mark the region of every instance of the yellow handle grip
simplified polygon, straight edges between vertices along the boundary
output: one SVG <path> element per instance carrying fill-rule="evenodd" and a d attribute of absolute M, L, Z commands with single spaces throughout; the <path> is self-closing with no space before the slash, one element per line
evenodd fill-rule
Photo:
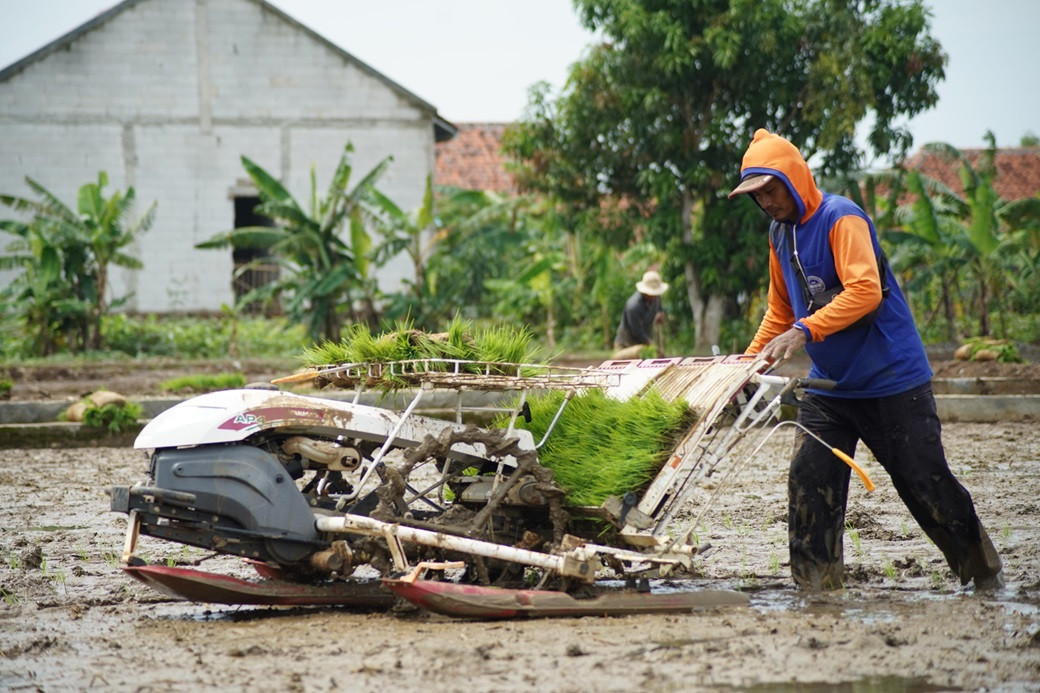
<path fill-rule="evenodd" d="M 875 485 L 863 469 L 849 456 L 839 449 L 833 447 L 829 449 L 833 452 L 832 453 L 848 465 L 858 475 L 868 492 L 873 492 L 875 489 Z"/>

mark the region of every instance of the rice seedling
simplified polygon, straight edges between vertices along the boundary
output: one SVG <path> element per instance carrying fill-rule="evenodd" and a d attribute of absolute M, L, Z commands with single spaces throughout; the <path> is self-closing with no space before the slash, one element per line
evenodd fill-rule
<path fill-rule="evenodd" d="M 476 360 L 475 340 L 470 334 L 473 326 L 472 322 L 456 315 L 444 331 L 437 333 L 428 333 L 416 332 L 413 338 L 415 344 L 416 358 L 430 359 L 467 360 Z"/>
<path fill-rule="evenodd" d="M 890 579 L 895 579 L 897 574 L 895 567 L 891 561 L 886 561 L 883 566 L 883 569 L 886 575 Z"/>
<path fill-rule="evenodd" d="M 447 337 L 442 347 L 448 357 L 466 360 L 473 359 L 475 352 L 474 340 L 470 335 L 472 329 L 472 322 L 456 315 L 446 329 Z"/>
<path fill-rule="evenodd" d="M 747 554 L 746 545 L 742 543 L 741 548 L 740 575 L 743 580 L 753 580 L 755 576 L 754 572 L 747 564 Z"/>
<path fill-rule="evenodd" d="M 319 344 L 315 344 L 309 347 L 305 347 L 300 357 L 301 363 L 306 366 L 313 366 L 346 363 L 350 362 L 347 357 L 349 343 L 345 338 L 339 341 L 326 340 Z"/>
<path fill-rule="evenodd" d="M 1009 524 L 1005 524 L 1002 530 L 1002 535 L 1005 540 L 1010 540 L 1012 533 L 1011 528 Z"/>
<path fill-rule="evenodd" d="M 120 561 L 120 555 L 115 551 L 107 548 L 102 544 L 99 543 L 103 559 L 108 566 L 114 568 L 118 566 Z"/>
<path fill-rule="evenodd" d="M 861 557 L 862 555 L 860 536 L 858 530 L 846 522 L 846 531 L 849 537 L 852 542 L 857 555 Z"/>
<path fill-rule="evenodd" d="M 772 552 L 770 559 L 769 568 L 770 566 L 770 574 L 774 576 L 778 575 L 780 567 L 780 558 L 778 554 Z"/>
<path fill-rule="evenodd" d="M 67 574 L 62 570 L 58 570 L 51 573 L 50 579 L 58 585 L 65 594 L 67 594 Z"/>
<path fill-rule="evenodd" d="M 526 327 L 522 327 L 518 330 L 505 327 L 489 327 L 480 331 L 475 338 L 474 343 L 477 360 L 491 363 L 528 364 L 536 362 L 538 350 L 531 345 L 532 335 Z"/>
<path fill-rule="evenodd" d="M 597 389 L 576 397 L 567 406 L 539 455 L 542 464 L 553 470 L 556 481 L 565 490 L 567 503 L 582 506 L 600 505 L 607 497 L 644 489 L 657 473 L 678 439 L 694 422 L 694 414 L 683 402 L 668 403 L 653 391 L 644 397 L 622 402 L 608 397 Z M 530 430 L 536 440 L 541 440 L 565 396 L 560 392 L 552 392 L 529 398 L 531 422 L 518 421 L 517 425 Z M 504 417 L 495 423 L 502 428 L 507 424 Z"/>
<path fill-rule="evenodd" d="M 0 586 L 0 595 L 6 603 L 10 606 L 14 606 L 18 604 L 19 600 L 18 596 L 16 594 L 8 592 Z"/>

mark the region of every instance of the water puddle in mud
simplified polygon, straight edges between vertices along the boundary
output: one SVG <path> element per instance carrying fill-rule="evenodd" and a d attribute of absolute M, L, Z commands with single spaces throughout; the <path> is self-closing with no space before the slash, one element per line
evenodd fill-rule
<path fill-rule="evenodd" d="M 920 679 L 907 678 L 895 676 L 882 676 L 880 677 L 870 677 L 854 681 L 838 683 L 772 682 L 739 687 L 741 691 L 756 693 L 760 692 L 779 693 L 927 693 L 937 691 L 957 691 L 963 689 L 946 686 L 937 686 Z"/>
<path fill-rule="evenodd" d="M 70 530 L 75 530 L 90 529 L 90 527 L 85 525 L 42 525 L 40 526 L 14 527 L 0 527 L 0 532 L 12 532 L 16 533 L 23 532 L 54 532 Z"/>

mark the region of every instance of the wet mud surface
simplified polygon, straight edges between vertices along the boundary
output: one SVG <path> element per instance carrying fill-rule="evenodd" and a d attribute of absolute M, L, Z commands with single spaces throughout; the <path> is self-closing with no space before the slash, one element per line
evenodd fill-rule
<path fill-rule="evenodd" d="M 145 453 L 125 448 L 0 450 L 0 690 L 301 690 L 578 691 L 803 690 L 810 684 L 855 684 L 855 690 L 1040 690 L 1040 437 L 1034 424 L 1009 424 L 947 424 L 943 434 L 951 467 L 971 493 L 1005 564 L 1008 587 L 1000 593 L 978 593 L 960 586 L 903 506 L 880 467 L 861 449 L 858 457 L 879 487 L 869 496 L 859 485 L 850 492 L 844 590 L 816 596 L 797 591 L 788 575 L 786 540 L 786 462 L 793 436 L 782 428 L 703 517 L 696 536 L 714 547 L 700 562 L 701 577 L 656 586 L 663 589 L 730 588 L 747 592 L 752 605 L 661 616 L 593 617 L 498 622 L 453 620 L 408 609 L 375 612 L 337 608 L 233 607 L 174 602 L 123 576 L 118 563 L 127 518 L 109 511 L 105 488 L 145 478 Z M 152 563 L 191 565 L 209 554 L 143 537 L 139 551 Z M 223 558 L 203 561 L 200 568 L 248 577 L 240 561 Z"/>

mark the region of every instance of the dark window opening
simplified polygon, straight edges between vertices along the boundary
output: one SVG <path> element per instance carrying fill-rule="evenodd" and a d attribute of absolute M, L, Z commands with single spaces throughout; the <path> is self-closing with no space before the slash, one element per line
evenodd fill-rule
<path fill-rule="evenodd" d="M 268 248 L 232 246 L 234 272 L 232 282 L 234 295 L 236 302 L 244 295 L 253 290 L 276 281 L 279 275 L 278 265 L 272 261 Z M 235 197 L 234 202 L 234 228 L 260 226 L 275 226 L 273 221 L 257 213 L 255 209 L 260 203 L 259 197 Z M 263 313 L 268 315 L 280 313 L 279 301 L 266 305 L 256 301 L 245 307 L 244 312 L 251 314 Z M 239 274 L 240 267 L 255 261 L 255 265 Z"/>

